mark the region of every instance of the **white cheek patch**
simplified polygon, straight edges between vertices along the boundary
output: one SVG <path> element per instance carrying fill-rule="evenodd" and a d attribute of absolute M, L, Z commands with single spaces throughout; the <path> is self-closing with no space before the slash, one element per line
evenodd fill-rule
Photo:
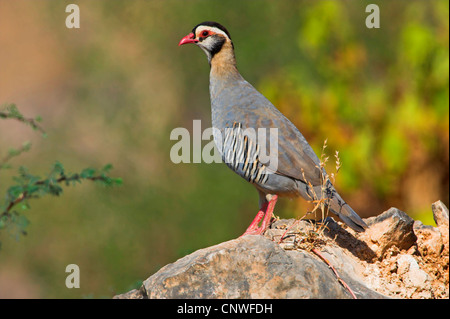
<path fill-rule="evenodd" d="M 224 36 L 229 39 L 228 35 L 223 31 L 220 29 L 216 27 L 211 27 L 203 26 L 205 27 L 200 27 L 197 29 L 196 36 L 198 38 L 203 36 L 201 35 L 203 31 L 208 31 L 213 33 L 220 34 Z"/>
<path fill-rule="evenodd" d="M 200 46 L 202 46 L 210 50 L 212 49 L 215 43 L 215 40 L 213 38 L 209 37 L 207 38 L 202 41 L 197 43 Z"/>
<path fill-rule="evenodd" d="M 212 57 L 210 51 L 208 50 L 210 49 L 203 46 L 204 45 L 199 45 L 197 42 L 196 45 L 198 45 L 202 50 L 203 51 L 204 51 L 207 56 L 209 62 L 210 62 Z"/>

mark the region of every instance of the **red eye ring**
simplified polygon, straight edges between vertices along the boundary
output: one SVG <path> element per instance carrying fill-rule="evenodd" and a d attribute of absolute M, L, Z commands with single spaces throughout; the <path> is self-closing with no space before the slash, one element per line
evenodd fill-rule
<path fill-rule="evenodd" d="M 201 35 L 204 37 L 208 36 L 209 34 L 209 32 L 205 30 L 206 31 L 203 31 Z"/>

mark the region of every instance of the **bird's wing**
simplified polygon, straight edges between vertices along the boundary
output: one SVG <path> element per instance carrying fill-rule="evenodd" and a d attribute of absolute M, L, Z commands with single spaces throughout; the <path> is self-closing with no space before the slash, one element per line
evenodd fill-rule
<path fill-rule="evenodd" d="M 297 179 L 305 182 L 309 182 L 314 186 L 322 184 L 320 172 L 320 160 L 306 140 L 296 127 L 280 112 L 273 106 L 267 108 L 265 116 L 272 122 L 270 127 L 274 127 L 278 128 L 279 135 L 278 138 L 278 164 L 277 173 L 283 175 Z"/>
<path fill-rule="evenodd" d="M 233 119 L 228 118 L 229 122 L 229 126 L 236 122 L 241 123 L 243 128 L 253 128 L 256 130 L 259 128 L 277 128 L 278 135 L 275 141 L 269 130 L 266 134 L 266 146 L 267 148 L 275 142 L 277 143 L 278 161 L 276 167 L 275 173 L 306 182 L 310 182 L 314 186 L 321 184 L 320 161 L 309 144 L 293 123 L 288 120 L 273 104 L 245 80 L 239 84 L 239 100 L 232 104 L 233 111 L 226 114 L 233 114 Z"/>

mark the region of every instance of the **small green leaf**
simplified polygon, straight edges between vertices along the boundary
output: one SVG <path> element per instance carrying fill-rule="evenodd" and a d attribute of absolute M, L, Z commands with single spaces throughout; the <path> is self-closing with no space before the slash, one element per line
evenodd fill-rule
<path fill-rule="evenodd" d="M 102 171 L 107 172 L 109 172 L 113 167 L 113 165 L 112 164 L 109 164 L 105 165 L 102 169 Z"/>

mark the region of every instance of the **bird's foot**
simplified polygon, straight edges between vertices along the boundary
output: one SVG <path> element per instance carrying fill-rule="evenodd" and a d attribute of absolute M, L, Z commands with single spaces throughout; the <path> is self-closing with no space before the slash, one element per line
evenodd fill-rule
<path fill-rule="evenodd" d="M 259 234 L 261 233 L 260 228 L 262 227 L 258 227 L 258 226 L 260 222 L 263 218 L 265 214 L 266 213 L 262 210 L 260 210 L 257 214 L 252 222 L 244 233 L 244 234 L 239 237 L 242 237 L 246 235 L 254 235 Z"/>
<path fill-rule="evenodd" d="M 264 210 L 260 210 L 257 214 L 252 222 L 244 233 L 241 237 L 248 235 L 262 235 L 266 230 L 269 227 L 275 205 L 277 201 L 277 197 L 275 194 L 268 204 L 263 207 Z M 262 223 L 260 227 L 258 226 L 262 219 Z"/>

